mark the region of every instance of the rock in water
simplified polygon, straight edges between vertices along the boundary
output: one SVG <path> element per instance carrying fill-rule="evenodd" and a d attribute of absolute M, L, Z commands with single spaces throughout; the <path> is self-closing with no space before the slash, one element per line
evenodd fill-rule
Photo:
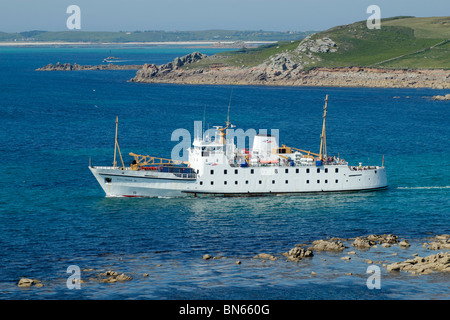
<path fill-rule="evenodd" d="M 325 251 L 341 251 L 345 249 L 345 248 L 344 244 L 340 241 L 317 240 L 313 242 L 313 246 L 308 250 Z"/>
<path fill-rule="evenodd" d="M 41 281 L 33 279 L 25 278 L 24 277 L 19 280 L 18 287 L 30 287 L 34 285 L 36 287 L 42 287 L 43 285 L 41 282 Z"/>
<path fill-rule="evenodd" d="M 433 96 L 433 100 L 450 100 L 450 94 L 445 94 L 447 95 L 439 95 Z"/>
<path fill-rule="evenodd" d="M 434 272 L 450 272 L 450 251 L 445 253 L 440 253 L 432 255 L 425 257 L 416 257 L 413 259 L 409 259 L 402 262 L 396 262 L 387 266 L 387 271 L 406 271 L 410 272 L 414 274 L 426 274 Z"/>
<path fill-rule="evenodd" d="M 286 256 L 289 261 L 299 261 L 307 257 L 312 257 L 313 255 L 313 251 L 305 249 L 298 247 L 294 247 L 294 248 L 290 250 L 290 251 L 283 254 L 285 256 Z"/>
<path fill-rule="evenodd" d="M 256 258 L 263 259 L 272 260 L 274 261 L 278 259 L 272 255 L 265 253 L 261 253 L 253 257 L 256 259 Z"/>

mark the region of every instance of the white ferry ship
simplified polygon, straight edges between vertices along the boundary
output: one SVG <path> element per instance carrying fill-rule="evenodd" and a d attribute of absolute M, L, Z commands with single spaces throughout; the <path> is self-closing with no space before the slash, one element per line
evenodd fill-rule
<path fill-rule="evenodd" d="M 326 136 L 327 95 L 324 108 L 320 149 L 317 153 L 283 145 L 279 146 L 275 136 L 258 134 L 254 138 L 252 149 L 237 149 L 233 139 L 225 139 L 231 124 L 228 117 L 225 127 L 216 127 L 215 139 L 195 138 L 192 147 L 188 149 L 189 159 L 185 162 L 130 153 L 134 160 L 128 167 L 124 165 L 117 139 L 117 131 L 118 119 L 116 119 L 116 133 L 113 166 L 88 166 L 108 197 L 156 197 L 201 196 L 205 195 L 220 196 L 254 196 L 296 194 L 314 192 L 332 192 L 374 190 L 387 188 L 387 180 L 383 157 L 382 166 L 351 166 L 344 159 L 327 155 Z M 121 166 L 117 166 L 116 155 L 120 156 Z"/>

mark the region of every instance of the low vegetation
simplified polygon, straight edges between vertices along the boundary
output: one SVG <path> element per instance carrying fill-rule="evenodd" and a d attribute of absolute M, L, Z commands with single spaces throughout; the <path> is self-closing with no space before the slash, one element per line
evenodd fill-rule
<path fill-rule="evenodd" d="M 314 53 L 314 62 L 304 66 L 305 70 L 317 67 L 366 67 L 408 69 L 450 69 L 450 21 L 450 17 L 417 18 L 413 17 L 396 17 L 381 20 L 381 29 L 368 29 L 365 20 L 351 24 L 335 27 L 328 30 L 316 33 L 311 36 L 312 40 L 330 38 L 336 43 L 338 48 L 337 52 Z M 307 61 L 312 59 L 310 55 L 296 51 L 301 39 L 284 41 L 273 44 L 256 48 L 224 52 L 202 61 L 196 67 L 203 67 L 211 65 L 242 67 L 252 67 L 266 62 L 269 58 L 279 54 L 289 55 L 291 59 Z"/>

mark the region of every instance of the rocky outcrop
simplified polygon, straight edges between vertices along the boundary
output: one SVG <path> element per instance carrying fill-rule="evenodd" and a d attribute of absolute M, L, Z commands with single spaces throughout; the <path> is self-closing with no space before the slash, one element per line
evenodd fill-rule
<path fill-rule="evenodd" d="M 433 96 L 433 100 L 450 100 L 450 94 L 445 94 L 447 95 L 439 95 Z"/>
<path fill-rule="evenodd" d="M 270 57 L 269 60 L 258 67 L 269 69 L 274 72 L 281 71 L 287 71 L 297 69 L 304 69 L 304 67 L 316 62 L 323 60 L 315 53 L 330 53 L 338 51 L 338 46 L 334 41 L 327 37 L 313 40 L 310 35 L 300 42 L 297 48 L 291 52 L 287 51 L 282 52 Z"/>
<path fill-rule="evenodd" d="M 272 70 L 279 71 L 283 71 L 295 69 L 300 65 L 294 61 L 296 57 L 291 53 L 287 52 L 283 52 L 275 55 L 269 58 L 269 60 L 267 64 L 267 68 Z"/>
<path fill-rule="evenodd" d="M 270 254 L 265 253 L 261 253 L 253 257 L 256 259 L 272 260 L 273 261 L 277 260 L 278 259 L 274 256 Z"/>
<path fill-rule="evenodd" d="M 110 270 L 100 274 L 99 273 L 100 279 L 99 281 L 105 283 L 112 283 L 117 282 L 128 281 L 132 280 L 132 277 L 130 276 L 125 275 L 124 273 L 120 274 L 119 273 L 115 271 Z"/>
<path fill-rule="evenodd" d="M 313 256 L 313 251 L 299 247 L 294 247 L 289 251 L 285 253 L 283 253 L 283 256 L 287 257 L 287 260 L 290 261 L 300 261 L 304 258 L 311 257 Z"/>
<path fill-rule="evenodd" d="M 398 236 L 390 234 L 386 235 L 378 235 L 374 234 L 369 236 L 361 237 L 356 237 L 352 245 L 352 246 L 356 247 L 360 249 L 368 249 L 373 246 L 380 244 L 384 247 L 387 247 L 393 244 L 397 244 L 398 242 Z"/>
<path fill-rule="evenodd" d="M 151 82 L 151 80 L 163 78 L 163 77 L 176 70 L 177 70 L 183 66 L 191 64 L 201 60 L 208 56 L 199 52 L 195 52 L 181 57 L 176 57 L 173 61 L 166 64 L 159 65 L 151 64 L 146 64 L 140 68 L 137 72 L 135 77 L 130 80 L 130 82 Z"/>
<path fill-rule="evenodd" d="M 303 39 L 295 49 L 282 51 L 273 55 L 260 64 L 252 67 L 236 66 L 230 66 L 222 63 L 222 59 L 219 55 L 208 56 L 195 52 L 163 65 L 147 64 L 137 71 L 136 76 L 129 81 L 133 82 L 190 84 L 253 85 L 308 86 L 333 87 L 420 88 L 450 89 L 450 70 L 412 70 L 388 69 L 368 67 L 338 67 L 334 68 L 316 67 L 325 55 L 339 52 L 340 48 L 334 40 L 327 36 L 320 38 L 316 34 Z M 207 58 L 206 62 L 195 66 L 196 61 Z"/>
<path fill-rule="evenodd" d="M 310 52 L 315 53 L 324 53 L 335 52 L 339 49 L 337 45 L 331 38 L 327 37 L 316 39 L 314 40 L 310 38 L 313 36 L 307 36 L 301 41 L 299 45 L 295 50 L 298 53 L 306 53 Z"/>
<path fill-rule="evenodd" d="M 342 241 L 338 240 L 317 240 L 312 243 L 313 245 L 312 247 L 308 248 L 308 250 L 315 251 L 342 251 L 346 248 L 345 247 Z"/>
<path fill-rule="evenodd" d="M 450 272 L 450 251 L 445 253 L 440 253 L 433 255 L 428 256 L 423 258 L 418 256 L 413 259 L 409 259 L 402 262 L 397 262 L 390 264 L 386 267 L 388 271 L 405 271 L 410 272 L 414 274 L 427 274 L 431 273 L 435 271 L 442 272 Z"/>
<path fill-rule="evenodd" d="M 55 65 L 49 64 L 43 67 L 36 69 L 36 71 L 68 71 L 91 70 L 136 70 L 140 69 L 143 65 L 119 65 L 110 63 L 105 65 L 80 65 L 76 63 L 73 64 L 69 63 L 63 63 L 57 62 Z"/>
<path fill-rule="evenodd" d="M 431 250 L 435 250 L 450 249 L 450 235 L 442 234 L 444 235 L 438 235 L 433 238 L 430 239 L 430 242 L 424 242 L 423 247 Z"/>
<path fill-rule="evenodd" d="M 20 279 L 18 283 L 18 287 L 33 287 L 31 286 L 38 287 L 43 287 L 43 285 L 41 282 L 41 281 L 35 279 L 25 278 L 24 277 Z"/>
<path fill-rule="evenodd" d="M 193 52 L 193 53 L 186 55 L 182 57 L 177 57 L 173 60 L 172 64 L 175 69 L 183 66 L 187 64 L 191 64 L 196 62 L 207 57 L 207 55 L 199 52 Z"/>
<path fill-rule="evenodd" d="M 176 69 L 153 65 L 144 65 L 130 82 L 158 83 L 197 84 L 216 84 L 225 85 L 229 84 L 240 85 L 303 86 L 319 87 L 363 87 L 386 88 L 423 88 L 450 89 L 450 70 L 400 70 L 360 67 L 324 68 L 315 68 L 305 72 L 299 65 L 293 70 L 294 64 L 298 63 L 292 60 L 289 55 L 275 57 L 272 65 L 263 65 L 246 68 L 242 68 L 226 66 L 185 69 L 181 68 Z"/>

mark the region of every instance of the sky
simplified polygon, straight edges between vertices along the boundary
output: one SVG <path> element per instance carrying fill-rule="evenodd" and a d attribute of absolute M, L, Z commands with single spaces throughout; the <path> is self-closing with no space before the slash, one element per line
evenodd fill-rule
<path fill-rule="evenodd" d="M 304 31 L 320 31 L 336 26 L 366 20 L 371 15 L 366 12 L 370 5 L 379 5 L 382 18 L 404 15 L 420 17 L 433 16 L 450 16 L 450 0 L 292 0 L 0 0 L 0 32 L 20 32 L 33 30 L 68 31 L 66 23 L 71 14 L 65 13 L 70 5 L 76 5 L 81 9 L 80 22 L 81 31 L 139 31 L 150 30 L 183 31 L 219 29 L 230 30 Z"/>

